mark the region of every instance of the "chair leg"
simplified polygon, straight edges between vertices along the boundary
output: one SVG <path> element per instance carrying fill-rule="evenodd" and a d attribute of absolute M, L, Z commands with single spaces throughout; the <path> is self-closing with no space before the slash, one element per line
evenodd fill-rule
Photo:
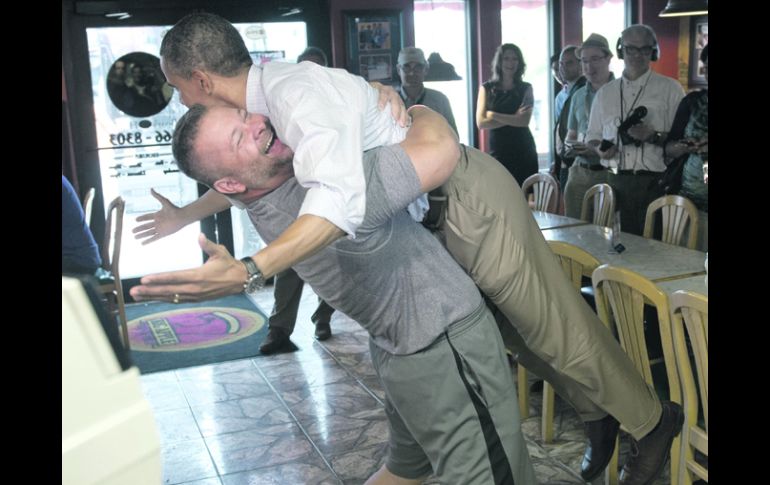
<path fill-rule="evenodd" d="M 552 443 L 554 436 L 554 419 L 555 397 L 555 393 L 553 388 L 549 383 L 544 381 L 543 389 L 542 412 L 542 417 L 541 430 L 542 438 L 545 443 Z"/>
<path fill-rule="evenodd" d="M 520 419 L 526 419 L 529 417 L 529 396 L 528 375 L 527 371 L 521 363 L 517 363 L 518 375 L 518 397 L 520 409 Z"/>
<path fill-rule="evenodd" d="M 117 311 L 120 322 L 121 330 L 124 343 L 126 350 L 130 350 L 130 342 L 128 330 L 128 322 L 126 317 L 125 308 L 125 303 L 124 298 L 122 292 L 122 288 L 118 288 L 116 291 L 117 307 Z"/>
<path fill-rule="evenodd" d="M 605 471 L 605 485 L 617 485 L 619 481 L 619 477 L 618 470 L 620 441 L 618 436 L 616 439 L 615 449 L 608 465 Z"/>

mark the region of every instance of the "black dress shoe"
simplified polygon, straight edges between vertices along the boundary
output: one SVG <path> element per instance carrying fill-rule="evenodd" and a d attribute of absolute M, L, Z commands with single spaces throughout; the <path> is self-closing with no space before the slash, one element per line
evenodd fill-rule
<path fill-rule="evenodd" d="M 287 333 L 283 330 L 276 327 L 274 328 L 270 327 L 267 335 L 261 345 L 259 349 L 262 354 L 269 355 L 274 353 L 292 351 L 297 349 L 291 342 Z"/>
<path fill-rule="evenodd" d="M 588 442 L 581 465 L 581 476 L 585 482 L 589 482 L 595 479 L 604 471 L 612 456 L 615 446 L 620 424 L 613 416 L 609 415 L 600 420 L 590 421 L 585 423 L 585 429 Z"/>
<path fill-rule="evenodd" d="M 316 326 L 314 335 L 316 340 L 323 341 L 329 339 L 332 335 L 330 326 L 330 322 L 322 322 L 318 321 L 315 325 Z"/>
<path fill-rule="evenodd" d="M 684 414 L 680 405 L 670 401 L 662 402 L 663 409 L 661 418 L 657 426 L 639 441 L 632 440 L 631 457 L 622 470 L 619 481 L 621 485 L 644 485 L 652 483 L 661 473 L 669 457 L 673 439 L 680 433 L 684 420 Z"/>

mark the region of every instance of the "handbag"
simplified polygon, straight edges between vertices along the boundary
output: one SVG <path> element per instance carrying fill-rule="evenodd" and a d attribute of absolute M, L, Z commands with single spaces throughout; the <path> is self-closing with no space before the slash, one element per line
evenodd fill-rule
<path fill-rule="evenodd" d="M 690 154 L 684 154 L 670 162 L 657 184 L 664 195 L 677 195 L 681 189 L 682 184 L 683 168 Z"/>

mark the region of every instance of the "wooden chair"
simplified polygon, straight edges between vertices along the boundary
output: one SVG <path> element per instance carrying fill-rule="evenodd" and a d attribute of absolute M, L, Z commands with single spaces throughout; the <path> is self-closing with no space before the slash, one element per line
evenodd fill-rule
<path fill-rule="evenodd" d="M 682 386 L 685 416 L 685 422 L 682 432 L 682 452 L 679 467 L 679 484 L 691 485 L 694 480 L 702 479 L 708 482 L 708 470 L 693 458 L 696 450 L 708 457 L 708 298 L 700 294 L 680 290 L 673 293 L 670 298 L 673 339 L 680 378 Z M 692 369 L 685 337 L 685 327 L 692 346 L 695 364 L 695 374 Z M 699 402 L 703 410 L 705 429 L 698 424 L 698 414 Z"/>
<path fill-rule="evenodd" d="M 615 199 L 614 192 L 610 185 L 603 183 L 594 185 L 587 190 L 584 196 L 581 209 L 581 219 L 600 226 L 612 227 L 615 210 Z"/>
<path fill-rule="evenodd" d="M 130 342 L 128 332 L 123 291 L 119 270 L 123 220 L 125 201 L 119 196 L 108 205 L 104 237 L 101 248 L 102 268 L 111 273 L 112 278 L 99 280 L 99 290 L 106 295 L 110 311 L 117 315 L 122 332 L 125 348 L 130 350 Z"/>
<path fill-rule="evenodd" d="M 643 232 L 643 237 L 652 238 L 657 210 L 661 210 L 662 220 L 662 234 L 661 241 L 670 244 L 684 246 L 690 249 L 695 249 L 697 243 L 698 229 L 698 211 L 696 206 L 687 198 L 677 195 L 667 195 L 654 200 L 648 205 Z M 682 237 L 689 226 L 686 244 L 682 244 Z"/>
<path fill-rule="evenodd" d="M 556 256 L 563 270 L 572 283 L 578 293 L 581 293 L 582 277 L 590 274 L 601 264 L 596 258 L 581 248 L 568 243 L 557 241 L 548 241 L 549 246 Z M 554 409 L 555 397 L 554 388 L 547 382 L 543 383 L 543 396 L 541 430 L 543 441 L 549 443 L 553 441 L 554 431 Z M 528 404 L 527 370 L 522 366 L 518 366 L 519 396 L 526 394 Z M 524 385 L 522 390 L 522 381 Z"/>
<path fill-rule="evenodd" d="M 682 404 L 680 384 L 672 336 L 668 297 L 652 282 L 643 276 L 628 269 L 605 264 L 600 266 L 593 272 L 592 280 L 596 298 L 597 313 L 602 321 L 611 329 L 615 329 L 621 345 L 644 379 L 649 385 L 653 385 L 652 365 L 660 363 L 649 359 L 644 331 L 644 305 L 649 304 L 656 308 L 659 324 L 659 330 L 663 353 L 663 362 L 668 383 L 669 400 Z M 678 484 L 681 435 L 674 439 L 671 449 L 671 470 L 672 484 Z M 618 483 L 618 457 L 619 443 L 616 443 L 615 450 L 605 475 L 608 484 Z"/>
<path fill-rule="evenodd" d="M 84 211 L 85 220 L 86 224 L 90 227 L 91 218 L 92 212 L 95 193 L 95 188 L 91 187 L 86 193 L 83 198 L 82 204 Z"/>
<path fill-rule="evenodd" d="M 559 195 L 558 183 L 553 177 L 548 174 L 542 173 L 536 173 L 526 179 L 521 187 L 526 197 L 531 191 L 534 198 L 534 205 L 533 210 L 538 210 L 556 213 L 558 205 Z"/>

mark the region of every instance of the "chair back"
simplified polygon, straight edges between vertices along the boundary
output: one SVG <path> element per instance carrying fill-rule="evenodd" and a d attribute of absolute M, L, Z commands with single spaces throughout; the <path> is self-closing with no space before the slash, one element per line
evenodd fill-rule
<path fill-rule="evenodd" d="M 668 383 L 669 396 L 671 401 L 682 404 L 681 390 L 673 344 L 668 296 L 647 278 L 628 269 L 605 264 L 600 266 L 593 272 L 592 279 L 595 295 L 597 311 L 600 318 L 610 329 L 614 328 L 622 347 L 646 382 L 654 387 L 651 359 L 648 354 L 644 330 L 644 304 L 655 306 L 659 324 L 659 332 L 664 356 L 663 362 Z M 679 474 L 680 436 L 673 440 L 671 451 L 671 469 L 672 483 L 677 484 Z"/>
<path fill-rule="evenodd" d="M 600 266 L 600 262 L 591 254 L 579 247 L 571 244 L 559 241 L 548 241 L 548 245 L 557 257 L 562 268 L 578 292 L 580 292 L 582 285 L 582 277 L 586 275 L 590 277 L 595 269 Z"/>
<path fill-rule="evenodd" d="M 536 173 L 527 178 L 521 187 L 526 197 L 531 191 L 534 198 L 534 205 L 533 210 L 537 210 L 546 211 L 552 213 L 556 213 L 559 199 L 559 192 L 558 183 L 553 177 L 548 174 L 542 173 Z"/>
<path fill-rule="evenodd" d="M 106 282 L 101 282 L 100 287 L 101 292 L 107 295 L 107 299 L 112 312 L 118 315 L 122 332 L 124 344 L 128 350 L 130 346 L 122 284 L 119 270 L 122 234 L 125 201 L 119 195 L 108 205 L 104 237 L 101 248 L 102 268 L 110 272 L 114 278 L 114 281 Z"/>
<path fill-rule="evenodd" d="M 661 211 L 662 221 L 662 234 L 661 241 L 670 244 L 684 246 L 690 249 L 696 249 L 699 219 L 697 207 L 687 198 L 677 195 L 666 195 L 655 200 L 648 205 L 643 232 L 643 236 L 647 238 L 653 238 L 654 225 L 657 211 Z M 688 229 L 687 241 L 682 240 L 686 228 Z"/>
<path fill-rule="evenodd" d="M 95 188 L 91 187 L 86 193 L 83 198 L 82 205 L 83 205 L 85 221 L 88 226 L 90 227 L 91 218 L 92 212 L 95 193 Z"/>
<path fill-rule="evenodd" d="M 708 481 L 708 470 L 694 459 L 695 449 L 708 457 L 708 298 L 700 294 L 680 290 L 673 293 L 670 298 L 672 330 L 678 368 L 682 386 L 685 421 L 682 433 L 682 454 L 679 469 L 679 483 L 689 485 L 699 478 Z M 685 328 L 689 337 L 694 357 L 695 372 L 693 372 L 685 336 Z M 698 424 L 699 403 L 703 411 L 705 429 Z"/>
<path fill-rule="evenodd" d="M 600 226 L 612 227 L 615 210 L 615 199 L 614 192 L 610 185 L 604 183 L 594 185 L 587 190 L 584 196 L 581 209 L 581 219 Z"/>

